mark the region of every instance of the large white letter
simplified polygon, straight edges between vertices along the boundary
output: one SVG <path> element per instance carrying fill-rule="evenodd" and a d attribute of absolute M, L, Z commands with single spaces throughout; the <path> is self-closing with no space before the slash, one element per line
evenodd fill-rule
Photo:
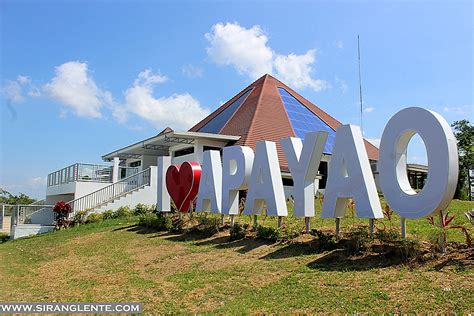
<path fill-rule="evenodd" d="M 342 125 L 337 129 L 334 142 L 333 153 L 329 165 L 328 176 L 322 212 L 322 217 L 325 218 L 335 217 L 339 218 L 344 216 L 345 209 L 349 198 L 353 198 L 357 211 L 357 216 L 367 218 L 383 218 L 383 215 L 380 204 L 373 175 L 371 169 L 360 128 L 352 125 Z"/>
<path fill-rule="evenodd" d="M 205 211 L 216 213 L 221 213 L 222 189 L 222 168 L 219 150 L 210 150 L 203 153 L 203 161 L 198 196 L 197 195 L 196 209 L 198 212 Z"/>
<path fill-rule="evenodd" d="M 456 140 L 449 125 L 443 117 L 435 112 L 417 107 L 405 108 L 397 113 L 390 119 L 385 128 L 381 140 L 378 168 L 380 177 L 380 184 L 385 198 L 388 203 L 401 217 L 410 218 L 417 218 L 427 216 L 443 210 L 448 206 L 455 192 L 458 174 L 458 156 Z M 417 132 L 425 143 L 428 160 L 428 177 L 422 191 L 417 194 L 411 187 L 408 179 L 406 167 L 406 154 L 407 146 L 411 138 Z"/>
<path fill-rule="evenodd" d="M 287 216 L 288 214 L 279 164 L 275 142 L 261 141 L 257 143 L 255 156 L 250 179 L 244 214 L 249 215 L 260 215 L 265 203 L 267 210 L 267 215 L 272 216 Z"/>
<path fill-rule="evenodd" d="M 238 215 L 239 211 L 239 190 L 244 190 L 248 188 L 248 180 L 250 176 L 254 159 L 254 152 L 250 147 L 244 146 L 233 146 L 229 147 L 224 147 L 223 152 L 223 171 L 222 194 L 222 214 Z"/>
<path fill-rule="evenodd" d="M 171 157 L 167 156 L 159 156 L 157 159 L 157 173 L 158 171 L 157 180 L 157 212 L 170 212 L 171 208 L 170 203 L 170 196 L 167 189 L 166 184 L 166 173 L 168 168 L 171 164 Z"/>
<path fill-rule="evenodd" d="M 294 185 L 293 190 L 295 204 L 294 205 L 294 215 L 298 217 L 312 217 L 315 215 L 314 202 L 314 182 L 318 173 L 319 166 L 328 134 L 327 132 L 313 132 L 305 134 L 304 146 L 300 138 L 296 138 L 290 137 L 281 139 L 281 143 L 292 177 Z"/>

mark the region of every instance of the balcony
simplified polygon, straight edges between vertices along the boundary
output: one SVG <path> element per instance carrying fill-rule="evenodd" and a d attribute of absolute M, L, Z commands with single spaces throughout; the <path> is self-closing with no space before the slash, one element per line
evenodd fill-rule
<path fill-rule="evenodd" d="M 48 175 L 47 182 L 48 187 L 60 185 L 73 182 L 89 182 L 108 183 L 112 183 L 113 175 L 113 166 L 79 163 L 77 163 L 51 173 Z M 120 165 L 118 172 L 118 180 L 135 174 L 139 171 L 138 168 L 126 167 L 121 167 Z"/>

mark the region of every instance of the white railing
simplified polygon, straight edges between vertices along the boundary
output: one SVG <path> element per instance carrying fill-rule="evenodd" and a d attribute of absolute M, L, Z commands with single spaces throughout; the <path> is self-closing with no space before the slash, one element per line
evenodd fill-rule
<path fill-rule="evenodd" d="M 149 168 L 138 173 L 134 174 L 119 181 L 89 194 L 66 203 L 71 206 L 71 216 L 73 216 L 76 212 L 84 210 L 97 208 L 115 199 L 128 193 L 148 185 L 150 185 L 151 177 L 151 169 Z"/>
<path fill-rule="evenodd" d="M 76 181 L 105 182 L 112 182 L 112 168 L 111 166 L 92 164 L 81 163 L 77 163 L 64 168 L 49 174 L 47 180 L 47 185 L 48 187 Z"/>
<path fill-rule="evenodd" d="M 11 226 L 14 226 L 22 224 L 29 224 L 33 223 L 36 224 L 32 219 L 35 214 L 48 209 L 52 211 L 53 205 L 37 205 L 33 204 L 25 205 L 14 205 L 2 204 L 2 216 L 11 216 L 10 222 Z M 52 221 L 49 225 L 53 225 Z"/>

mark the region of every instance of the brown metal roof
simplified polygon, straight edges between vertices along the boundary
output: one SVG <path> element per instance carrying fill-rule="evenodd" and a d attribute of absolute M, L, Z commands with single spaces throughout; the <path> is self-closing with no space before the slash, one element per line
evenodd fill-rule
<path fill-rule="evenodd" d="M 196 132 L 229 106 L 243 94 L 252 88 L 252 91 L 240 105 L 219 132 L 219 134 L 232 135 L 238 135 L 242 137 L 237 141 L 236 145 L 249 146 L 255 150 L 257 142 L 263 140 L 276 142 L 278 154 L 282 171 L 288 171 L 287 163 L 284 157 L 283 151 L 280 145 L 280 139 L 288 136 L 295 137 L 295 134 L 278 91 L 278 87 L 284 88 L 312 112 L 334 130 L 343 124 L 309 101 L 292 89 L 280 81 L 270 75 L 266 74 L 248 86 L 188 131 Z M 377 148 L 367 141 L 365 141 L 365 146 L 370 160 L 378 160 L 379 153 Z"/>

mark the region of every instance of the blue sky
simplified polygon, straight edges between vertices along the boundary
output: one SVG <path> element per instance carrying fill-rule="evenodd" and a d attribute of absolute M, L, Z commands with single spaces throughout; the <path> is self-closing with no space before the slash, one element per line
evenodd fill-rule
<path fill-rule="evenodd" d="M 364 135 L 377 142 L 390 115 L 407 106 L 420 106 L 440 112 L 449 123 L 462 118 L 473 120 L 473 5 L 471 1 L 372 1 L 335 2 L 331 1 L 192 1 L 20 1 L 4 0 L 0 2 L 1 38 L 1 109 L 0 186 L 14 193 L 24 192 L 39 198 L 44 196 L 46 174 L 76 162 L 101 162 L 100 155 L 157 133 L 167 125 L 184 130 L 267 71 L 294 88 L 307 98 L 344 123 L 359 124 L 357 56 L 357 34 L 361 37 L 364 108 Z M 425 162 L 423 145 L 415 139 L 409 147 L 410 161 Z"/>

